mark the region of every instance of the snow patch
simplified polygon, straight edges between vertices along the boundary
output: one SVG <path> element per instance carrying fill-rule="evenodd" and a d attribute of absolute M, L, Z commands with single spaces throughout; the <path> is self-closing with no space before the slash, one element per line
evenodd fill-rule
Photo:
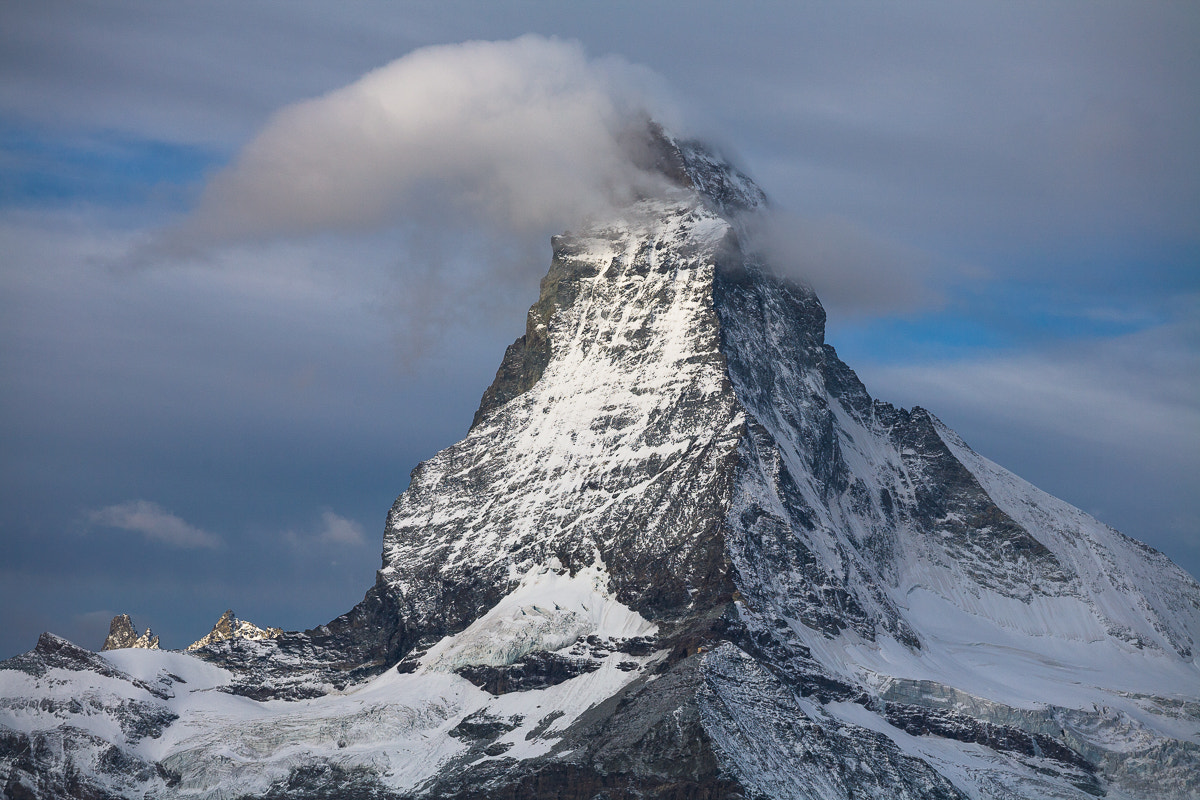
<path fill-rule="evenodd" d="M 452 672 L 468 665 L 501 666 L 512 664 L 531 652 L 560 650 L 591 634 L 612 639 L 652 635 L 657 632 L 657 627 L 612 597 L 608 590 L 608 572 L 600 562 L 579 570 L 573 575 L 567 574 L 555 558 L 548 563 L 532 568 L 522 576 L 516 588 L 489 611 L 460 633 L 443 639 L 422 657 L 421 664 L 428 671 Z"/>

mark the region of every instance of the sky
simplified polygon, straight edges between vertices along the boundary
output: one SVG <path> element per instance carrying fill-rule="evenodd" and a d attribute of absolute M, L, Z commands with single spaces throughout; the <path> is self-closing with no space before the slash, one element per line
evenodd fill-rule
<path fill-rule="evenodd" d="M 98 649 L 114 614 L 125 613 L 176 649 L 204 635 L 227 607 L 257 624 L 304 630 L 348 610 L 374 581 L 386 513 L 415 464 L 462 437 L 507 344 L 519 335 L 549 261 L 549 236 L 644 190 L 653 179 L 628 160 L 625 133 L 644 113 L 718 146 L 763 187 L 775 208 L 767 236 L 779 270 L 814 284 L 829 313 L 827 338 L 879 399 L 931 409 L 979 452 L 1200 573 L 1200 48 L 1200 11 L 1195 4 L 1139 2 L 978 3 L 458 2 L 9 2 L 0 8 L 0 658 L 30 649 L 43 629 Z"/>

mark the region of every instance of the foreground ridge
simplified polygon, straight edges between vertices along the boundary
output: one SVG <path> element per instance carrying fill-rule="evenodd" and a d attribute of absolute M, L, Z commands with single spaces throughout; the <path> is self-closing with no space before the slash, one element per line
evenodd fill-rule
<path fill-rule="evenodd" d="M 1200 673 L 1193 656 L 1200 631 L 1200 585 L 1168 560 L 981 457 L 926 409 L 904 410 L 874 399 L 824 338 L 824 310 L 810 289 L 773 277 L 744 234 L 743 221 L 765 202 L 755 184 L 707 149 L 652 128 L 646 141 L 651 164 L 675 184 L 664 196 L 644 199 L 614 219 L 553 239 L 553 258 L 523 335 L 508 349 L 465 438 L 420 465 L 388 514 L 378 581 L 353 611 L 311 631 L 244 634 L 230 611 L 192 653 L 118 649 L 99 656 L 46 633 L 32 652 L 0 664 L 0 771 L 7 796 L 65 797 L 962 798 L 1183 798 L 1200 796 Z"/>

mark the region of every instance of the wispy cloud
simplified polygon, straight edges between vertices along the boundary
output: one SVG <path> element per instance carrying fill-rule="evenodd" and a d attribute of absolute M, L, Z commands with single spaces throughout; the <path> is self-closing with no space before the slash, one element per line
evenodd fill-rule
<path fill-rule="evenodd" d="M 1185 318 L 1133 334 L 1058 348 L 964 360 L 882 367 L 865 366 L 861 371 L 870 386 L 884 396 L 904 403 L 917 402 L 937 411 L 940 405 L 958 414 L 967 413 L 1100 446 L 1121 448 L 1126 452 L 1155 453 L 1157 458 L 1197 465 L 1196 453 L 1200 453 L 1200 354 L 1200 326 L 1194 317 L 1197 299 L 1182 304 Z"/>
<path fill-rule="evenodd" d="M 365 543 L 365 538 L 362 527 L 359 523 L 340 516 L 329 510 L 324 510 L 321 516 L 321 522 L 322 526 L 316 538 L 323 542 L 329 543 L 359 545 Z"/>
<path fill-rule="evenodd" d="M 361 546 L 367 542 L 362 526 L 358 522 L 341 516 L 326 508 L 321 514 L 319 521 L 311 533 L 300 533 L 294 530 L 288 530 L 283 535 L 284 540 L 294 548 L 300 548 L 314 543 L 319 544 Z"/>
<path fill-rule="evenodd" d="M 945 259 L 879 235 L 848 219 L 835 216 L 813 217 L 774 211 L 753 221 L 751 232 L 755 246 L 763 252 L 773 270 L 811 285 L 829 310 L 852 315 L 871 315 L 903 313 L 942 307 L 946 300 L 945 289 L 956 280 L 985 277 L 984 270 L 943 263 Z"/>
<path fill-rule="evenodd" d="M 218 536 L 192 525 L 153 502 L 142 500 L 134 500 L 90 512 L 87 517 L 92 523 L 106 527 L 139 533 L 147 539 L 181 548 L 216 548 L 222 546 L 222 541 Z"/>

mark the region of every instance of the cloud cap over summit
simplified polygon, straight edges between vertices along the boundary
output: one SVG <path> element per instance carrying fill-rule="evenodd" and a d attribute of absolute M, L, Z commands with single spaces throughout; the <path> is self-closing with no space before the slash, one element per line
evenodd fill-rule
<path fill-rule="evenodd" d="M 529 35 L 511 40 L 424 47 L 369 73 L 347 87 L 279 110 L 230 166 L 213 176 L 193 213 L 174 234 L 192 242 L 255 239 L 328 232 L 359 232 L 448 212 L 475 214 L 487 222 L 524 231 L 566 226 L 608 204 L 622 204 L 660 185 L 660 178 L 636 166 L 629 149 L 632 133 L 651 116 L 670 115 L 656 76 L 617 57 L 590 59 L 580 43 Z"/>

